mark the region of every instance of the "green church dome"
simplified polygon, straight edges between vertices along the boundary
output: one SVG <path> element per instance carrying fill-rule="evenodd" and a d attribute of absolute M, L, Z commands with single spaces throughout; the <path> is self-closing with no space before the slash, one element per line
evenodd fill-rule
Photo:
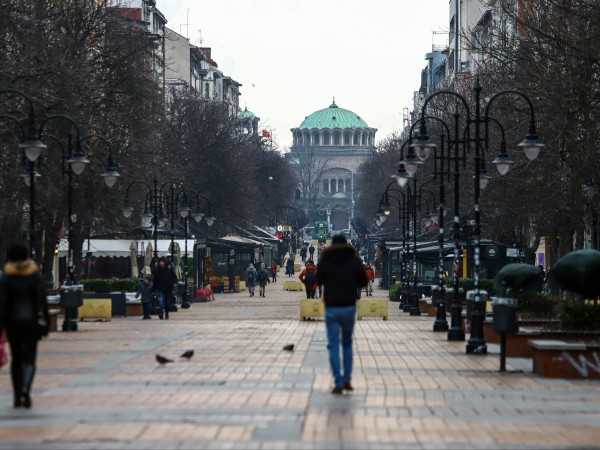
<path fill-rule="evenodd" d="M 250 111 L 245 107 L 243 111 L 240 114 L 240 118 L 243 119 L 253 119 L 256 117 L 255 114 Z"/>
<path fill-rule="evenodd" d="M 339 108 L 334 101 L 328 108 L 319 110 L 306 117 L 299 127 L 301 129 L 311 129 L 315 128 L 319 129 L 348 128 L 368 128 L 367 123 L 359 116 L 353 112 L 342 108 Z"/>

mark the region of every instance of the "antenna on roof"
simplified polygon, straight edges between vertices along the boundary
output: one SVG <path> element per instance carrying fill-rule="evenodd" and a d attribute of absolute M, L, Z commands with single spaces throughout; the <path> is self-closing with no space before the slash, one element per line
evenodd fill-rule
<path fill-rule="evenodd" d="M 203 43 L 202 33 L 201 29 L 198 30 L 199 34 L 199 46 L 202 47 Z"/>

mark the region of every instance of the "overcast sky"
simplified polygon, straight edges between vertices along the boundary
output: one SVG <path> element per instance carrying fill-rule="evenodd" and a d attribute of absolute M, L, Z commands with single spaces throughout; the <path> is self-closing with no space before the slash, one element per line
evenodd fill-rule
<path fill-rule="evenodd" d="M 412 107 L 413 92 L 419 89 L 421 71 L 426 65 L 425 54 L 431 51 L 432 44 L 445 44 L 447 36 L 432 33 L 447 31 L 449 19 L 449 0 L 281 0 L 157 0 L 157 7 L 168 20 L 168 27 L 188 38 L 195 44 L 212 48 L 212 57 L 224 73 L 242 84 L 240 103 L 261 118 L 261 128 L 271 129 L 280 148 L 289 147 L 292 139 L 290 129 L 299 126 L 306 116 L 330 105 L 334 96 L 338 106 L 352 111 L 363 118 L 370 127 L 378 128 L 377 141 L 402 128 L 403 108 Z"/>

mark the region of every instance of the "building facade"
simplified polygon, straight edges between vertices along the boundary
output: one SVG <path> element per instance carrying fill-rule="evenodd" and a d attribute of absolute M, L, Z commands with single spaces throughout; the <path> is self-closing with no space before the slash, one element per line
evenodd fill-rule
<path fill-rule="evenodd" d="M 360 165 L 369 154 L 375 150 L 375 135 L 377 130 L 368 126 L 360 116 L 349 110 L 338 107 L 334 100 L 329 107 L 317 111 L 307 116 L 297 128 L 292 128 L 293 143 L 286 157 L 298 176 L 299 184 L 296 193 L 296 202 L 307 214 L 310 220 L 327 220 L 333 232 L 348 229 L 350 220 L 354 217 L 354 200 L 359 188 L 356 184 L 356 173 Z"/>

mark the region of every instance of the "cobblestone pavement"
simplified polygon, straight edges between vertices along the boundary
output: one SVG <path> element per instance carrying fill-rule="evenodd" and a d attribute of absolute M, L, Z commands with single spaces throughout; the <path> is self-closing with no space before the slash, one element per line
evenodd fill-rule
<path fill-rule="evenodd" d="M 171 313 L 171 319 L 143 321 L 137 317 L 115 318 L 110 322 L 83 322 L 76 333 L 55 332 L 41 344 L 31 410 L 13 409 L 8 369 L 0 370 L 0 448 L 5 449 L 318 449 L 521 449 L 600 448 L 600 382 L 542 379 L 532 374 L 529 363 L 508 359 L 508 373 L 499 373 L 499 354 L 465 355 L 465 342 L 447 342 L 445 333 L 434 333 L 430 316 L 411 317 L 399 311 L 396 303 L 390 303 L 389 321 L 371 317 L 358 322 L 355 331 L 354 393 L 332 397 L 323 321 L 298 321 L 300 292 L 282 292 L 282 277 L 267 287 L 267 298 L 249 297 L 247 293 L 217 295 L 216 302 L 193 304 L 191 309 Z M 176 361 L 161 367 L 154 361 L 157 352 Z M 196 352 L 190 362 L 177 357 L 188 348 Z M 295 352 L 282 352 L 283 345 L 295 343 Z"/>

